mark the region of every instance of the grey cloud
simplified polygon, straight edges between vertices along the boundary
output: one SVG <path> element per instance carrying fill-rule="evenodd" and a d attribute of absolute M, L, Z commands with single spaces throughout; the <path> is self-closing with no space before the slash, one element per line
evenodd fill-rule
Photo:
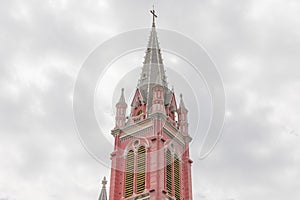
<path fill-rule="evenodd" d="M 95 1 L 67 1 L 54 7 L 47 1 L 5 1 L 0 8 L 1 43 L 0 52 L 0 110 L 0 155 L 1 159 L 0 174 L 0 199 L 75 199 L 97 199 L 101 177 L 109 174 L 109 170 L 92 159 L 82 147 L 74 129 L 71 97 L 76 74 L 85 58 L 99 43 L 120 32 L 142 27 L 148 27 L 151 22 L 148 12 L 153 2 L 127 0 L 123 2 L 115 1 L 107 1 L 107 7 L 102 7 Z M 238 2 L 232 0 L 224 1 L 181 1 L 156 1 L 159 18 L 157 26 L 182 32 L 205 46 L 222 73 L 226 90 L 229 115 L 225 125 L 223 135 L 215 150 L 206 160 L 198 161 L 197 145 L 192 145 L 194 199 L 299 199 L 300 195 L 297 185 L 299 178 L 299 138 L 288 132 L 299 133 L 300 128 L 297 124 L 288 125 L 270 120 L 277 113 L 282 118 L 299 119 L 299 104 L 289 105 L 288 100 L 298 101 L 299 95 L 296 85 L 299 81 L 299 16 L 296 11 L 300 6 L 296 1 L 277 1 L 273 2 L 253 0 Z M 277 106 L 273 102 L 280 103 L 289 108 L 286 115 L 276 112 Z M 43 88 L 35 78 L 45 78 L 48 84 Z M 287 97 L 285 92 L 289 87 L 293 95 Z M 100 152 L 108 159 L 110 150 Z M 30 73 L 32 81 L 22 80 Z M 249 99 L 249 93 L 255 95 L 253 102 Z M 31 75 L 40 70 L 37 77 Z"/>

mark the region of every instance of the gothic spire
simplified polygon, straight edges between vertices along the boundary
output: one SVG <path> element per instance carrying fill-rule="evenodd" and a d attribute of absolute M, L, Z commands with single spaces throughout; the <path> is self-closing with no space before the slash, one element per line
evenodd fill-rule
<path fill-rule="evenodd" d="M 98 200 L 107 200 L 106 185 L 107 184 L 106 177 L 104 177 L 102 181 L 102 187 L 100 195 Z"/>
<path fill-rule="evenodd" d="M 157 18 L 157 14 L 156 16 L 155 11 L 154 9 L 150 11 L 153 16 L 152 26 L 148 43 L 146 53 L 143 64 L 142 71 L 139 81 L 138 86 L 143 96 L 146 101 L 150 100 L 151 103 L 151 95 L 149 98 L 150 93 L 152 93 L 151 89 L 152 89 L 154 85 L 160 85 L 166 88 L 167 88 L 167 79 L 165 73 L 161 51 L 158 40 L 155 24 L 155 18 Z"/>

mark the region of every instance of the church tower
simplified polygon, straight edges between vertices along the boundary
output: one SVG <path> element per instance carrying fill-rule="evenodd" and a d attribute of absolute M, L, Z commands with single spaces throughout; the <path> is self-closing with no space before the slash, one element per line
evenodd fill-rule
<path fill-rule="evenodd" d="M 182 95 L 180 95 L 180 102 L 178 108 L 174 91 L 168 88 L 167 78 L 159 45 L 156 29 L 155 18 L 157 17 L 153 8 L 151 12 L 153 16 L 153 21 L 149 39 L 145 55 L 141 74 L 129 109 L 130 115 L 126 116 L 127 106 L 124 95 L 124 89 L 122 89 L 120 98 L 116 106 L 115 128 L 111 132 L 115 140 L 113 152 L 111 154 L 111 170 L 109 200 L 134 200 L 138 199 L 149 200 L 192 200 L 191 164 L 192 164 L 189 153 L 189 144 L 191 140 L 188 129 L 188 111 L 184 104 Z"/>

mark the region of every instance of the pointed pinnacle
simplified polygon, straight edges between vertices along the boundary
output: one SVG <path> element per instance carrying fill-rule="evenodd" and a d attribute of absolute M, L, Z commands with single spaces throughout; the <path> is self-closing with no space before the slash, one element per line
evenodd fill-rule
<path fill-rule="evenodd" d="M 122 88 L 121 91 L 121 95 L 119 100 L 119 104 L 120 102 L 125 103 L 124 90 L 124 88 Z"/>
<path fill-rule="evenodd" d="M 183 96 L 184 95 L 180 94 L 180 102 L 179 109 L 182 109 L 187 110 L 184 104 L 183 97 Z"/>

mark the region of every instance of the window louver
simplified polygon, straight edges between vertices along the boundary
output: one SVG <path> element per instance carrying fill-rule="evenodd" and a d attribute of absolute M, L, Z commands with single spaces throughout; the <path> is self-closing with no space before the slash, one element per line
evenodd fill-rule
<path fill-rule="evenodd" d="M 144 146 L 142 146 L 138 149 L 137 164 L 137 168 L 136 185 L 136 193 L 138 194 L 143 192 L 145 188 L 145 178 L 146 160 L 146 150 Z"/>
<path fill-rule="evenodd" d="M 126 162 L 126 166 L 125 187 L 125 197 L 128 197 L 132 195 L 133 194 L 133 190 L 134 172 L 134 152 L 131 150 L 130 150 L 127 155 Z"/>
<path fill-rule="evenodd" d="M 177 156 L 175 157 L 174 166 L 174 182 L 175 192 L 175 196 L 176 200 L 180 200 L 180 188 L 181 190 L 180 185 L 180 162 Z"/>
<path fill-rule="evenodd" d="M 167 150 L 166 155 L 166 188 L 168 193 L 171 194 L 172 194 L 172 181 L 173 183 L 172 176 L 172 156 L 170 150 Z"/>

